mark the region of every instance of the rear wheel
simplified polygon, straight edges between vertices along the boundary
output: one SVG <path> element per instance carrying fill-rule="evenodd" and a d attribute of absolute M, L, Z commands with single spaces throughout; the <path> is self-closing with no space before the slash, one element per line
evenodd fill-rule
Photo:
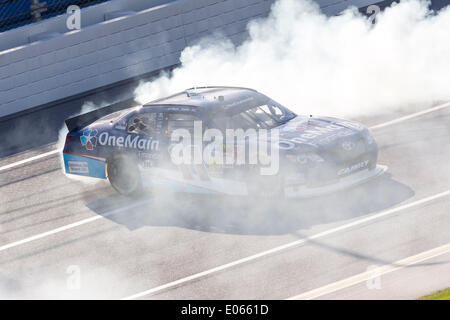
<path fill-rule="evenodd" d="M 136 162 L 133 159 L 126 155 L 121 153 L 116 153 L 109 158 L 107 162 L 107 172 L 110 183 L 115 190 L 121 194 L 129 196 L 135 196 L 140 194 L 142 190 L 142 184 L 139 169 Z"/>

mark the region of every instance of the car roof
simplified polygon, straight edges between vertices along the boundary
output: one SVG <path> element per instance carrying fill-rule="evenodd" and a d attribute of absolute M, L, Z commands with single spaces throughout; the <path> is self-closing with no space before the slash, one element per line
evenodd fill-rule
<path fill-rule="evenodd" d="M 253 89 L 240 87 L 233 87 L 216 86 L 212 87 L 196 87 L 187 89 L 183 91 L 167 97 L 152 101 L 143 105 L 144 106 L 186 106 L 197 107 L 203 109 L 203 111 L 215 113 L 236 108 L 250 102 L 258 103 L 258 102 L 267 100 L 267 97 Z"/>

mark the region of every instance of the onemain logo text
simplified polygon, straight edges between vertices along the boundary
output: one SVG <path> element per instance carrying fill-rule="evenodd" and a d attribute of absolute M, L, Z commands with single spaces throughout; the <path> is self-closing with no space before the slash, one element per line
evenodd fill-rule
<path fill-rule="evenodd" d="M 155 140 L 151 137 L 147 139 L 148 138 L 141 138 L 140 136 L 128 135 L 125 137 L 121 136 L 117 137 L 118 136 L 111 135 L 107 132 L 102 132 L 98 138 L 98 143 L 103 146 L 107 145 L 108 146 L 118 147 L 131 148 L 141 150 L 151 150 L 155 151 L 159 149 L 159 141 Z"/>

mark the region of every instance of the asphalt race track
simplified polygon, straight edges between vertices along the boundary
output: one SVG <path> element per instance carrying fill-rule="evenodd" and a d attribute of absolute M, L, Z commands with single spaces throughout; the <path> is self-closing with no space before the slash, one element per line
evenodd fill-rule
<path fill-rule="evenodd" d="M 306 200 L 252 200 L 247 198 L 153 193 L 141 199 L 128 199 L 116 194 L 107 182 L 83 182 L 67 178 L 62 172 L 59 155 L 54 152 L 44 157 L 30 158 L 56 149 L 53 141 L 19 152 L 3 152 L 0 164 L 0 298 L 50 298 L 233 299 L 285 299 L 289 298 L 350 299 L 413 299 L 430 292 L 450 286 L 450 114 L 450 105 L 440 101 L 433 106 L 444 106 L 428 112 L 420 113 L 433 107 L 429 105 L 402 108 L 397 112 L 359 120 L 371 127 L 380 149 L 380 163 L 389 166 L 388 172 L 378 179 L 339 193 Z M 401 118 L 412 114 L 416 116 L 409 118 Z"/>

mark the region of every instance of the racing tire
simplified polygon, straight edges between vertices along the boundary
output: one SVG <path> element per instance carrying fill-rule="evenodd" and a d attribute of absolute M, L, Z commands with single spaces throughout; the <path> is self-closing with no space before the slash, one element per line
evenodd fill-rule
<path fill-rule="evenodd" d="M 133 159 L 126 155 L 121 153 L 114 153 L 107 161 L 107 172 L 108 178 L 112 187 L 119 193 L 123 195 L 130 196 L 139 196 L 142 192 L 142 183 L 139 169 L 137 163 Z"/>

